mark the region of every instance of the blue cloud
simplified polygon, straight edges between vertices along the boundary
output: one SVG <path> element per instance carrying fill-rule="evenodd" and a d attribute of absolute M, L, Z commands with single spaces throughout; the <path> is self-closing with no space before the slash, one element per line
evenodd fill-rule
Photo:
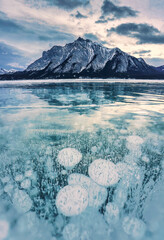
<path fill-rule="evenodd" d="M 23 52 L 13 47 L 8 45 L 1 42 L 0 43 L 0 68 L 3 67 L 1 68 L 9 69 L 14 68 L 18 70 L 25 68 L 27 63 L 28 61 L 29 63 L 30 59 L 24 56 Z M 12 67 L 12 63 L 14 66 L 14 63 L 19 63 L 17 64 L 22 66 L 20 67 Z"/>
<path fill-rule="evenodd" d="M 82 14 L 78 11 L 77 10 L 76 14 L 72 14 L 70 15 L 78 19 L 89 18 L 87 16 Z"/>
<path fill-rule="evenodd" d="M 47 5 L 51 5 L 56 6 L 60 8 L 68 10 L 72 10 L 79 7 L 85 7 L 91 2 L 88 0 L 44 0 L 44 1 L 42 0 L 40 1 L 44 4 L 47 3 Z M 27 1 L 30 2 L 33 4 L 33 0 L 32 3 L 31 0 L 30 0 Z"/>
<path fill-rule="evenodd" d="M 99 38 L 95 35 L 91 33 L 86 33 L 85 35 L 84 33 L 84 38 L 89 39 L 93 41 L 99 41 Z"/>
<path fill-rule="evenodd" d="M 118 35 L 122 35 L 138 39 L 138 44 L 164 44 L 164 34 L 162 33 L 156 28 L 155 27 L 148 24 L 144 24 L 128 23 L 123 23 L 125 24 L 121 24 L 114 28 L 107 30 L 109 35 L 113 32 L 117 33 Z"/>
<path fill-rule="evenodd" d="M 129 17 L 136 17 L 138 12 L 129 7 L 125 6 L 118 6 L 116 5 L 112 2 L 108 0 L 105 0 L 103 3 L 102 7 L 102 11 L 103 15 L 108 16 L 110 15 L 116 19 L 124 18 Z"/>
<path fill-rule="evenodd" d="M 106 41 L 102 41 L 94 34 L 90 33 L 86 33 L 85 35 L 84 33 L 84 38 L 97 42 L 103 45 L 108 43 Z"/>
<path fill-rule="evenodd" d="M 160 66 L 164 65 L 164 59 L 162 58 L 144 58 L 145 61 L 149 64 L 157 67 Z"/>
<path fill-rule="evenodd" d="M 68 0 L 70 1 L 66 0 L 53 0 L 54 4 L 55 4 L 60 7 L 63 8 L 69 9 L 73 9 L 78 7 L 81 6 L 85 6 L 89 4 L 89 1 L 87 0 Z"/>
<path fill-rule="evenodd" d="M 108 19 L 100 19 L 94 22 L 98 24 L 104 23 L 107 23 L 108 21 Z"/>
<path fill-rule="evenodd" d="M 71 41 L 75 39 L 74 35 L 64 32 L 61 31 L 55 27 L 50 26 L 46 24 L 33 23 L 33 24 L 25 22 L 22 19 L 21 23 L 16 21 L 11 20 L 4 15 L 5 14 L 0 14 L 0 35 L 4 38 L 9 40 L 11 39 L 15 40 L 19 40 L 27 42 L 31 42 L 35 41 L 39 42 L 39 41 L 43 42 L 48 42 L 50 43 L 56 41 L 54 40 L 63 41 Z"/>
<path fill-rule="evenodd" d="M 37 44 L 41 44 L 42 46 L 47 43 L 52 46 L 57 42 L 57 43 L 62 44 L 75 40 L 75 35 L 60 31 L 60 29 L 57 29 L 55 26 L 53 27 L 46 24 L 40 24 L 36 22 L 33 22 L 33 24 L 25 22 L 23 20 L 20 22 L 9 19 L 6 15 L 0 12 L 0 36 L 2 36 L 3 42 L 13 42 L 13 46 L 14 45 L 19 47 L 19 43 L 25 43 L 31 45 L 33 45 L 33 43 Z M 22 65 L 23 63 L 23 67 L 27 63 L 29 63 L 29 58 L 24 57 L 24 60 L 22 56 L 27 56 L 28 48 L 26 52 L 21 52 L 16 49 L 15 50 L 11 47 L 3 44 L 1 42 L 0 48 L 1 46 L 0 53 L 0 67 L 3 67 L 8 68 L 7 64 L 13 62 L 17 62 Z M 37 57 L 35 51 L 32 55 L 31 53 L 31 58 Z"/>
<path fill-rule="evenodd" d="M 141 50 L 139 51 L 134 51 L 133 54 L 137 54 L 142 55 L 151 53 L 151 50 Z"/>
<path fill-rule="evenodd" d="M 120 19 L 130 17 L 137 17 L 138 13 L 138 11 L 136 11 L 129 7 L 125 6 L 121 6 L 117 5 L 111 1 L 109 0 L 104 0 L 103 4 L 101 8 L 102 12 L 102 16 L 95 22 L 98 23 L 105 23 L 109 21 L 112 21 L 116 19 Z M 117 1 L 116 2 L 117 4 Z"/>

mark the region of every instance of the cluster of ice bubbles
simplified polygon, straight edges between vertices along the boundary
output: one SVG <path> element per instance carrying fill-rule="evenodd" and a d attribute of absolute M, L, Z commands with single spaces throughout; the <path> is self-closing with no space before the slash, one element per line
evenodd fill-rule
<path fill-rule="evenodd" d="M 88 171 L 89 177 L 85 175 L 77 173 L 73 173 L 68 176 L 68 185 L 61 189 L 58 193 L 56 199 L 56 205 L 59 212 L 68 217 L 73 217 L 63 230 L 63 236 L 65 240 L 86 239 L 109 239 L 112 232 L 112 227 L 117 226 L 120 216 L 120 206 L 124 205 L 123 201 L 126 201 L 117 190 L 115 196 L 115 201 L 111 202 L 108 199 L 108 188 L 112 187 L 116 187 L 116 184 L 121 183 L 121 178 L 128 175 L 131 171 L 131 177 L 135 177 L 135 168 L 131 170 L 131 167 L 124 163 L 114 164 L 111 160 L 97 159 L 90 164 Z M 130 216 L 125 216 L 122 221 L 122 229 L 127 235 L 135 239 L 142 239 L 146 230 L 146 226 L 143 220 Z M 65 167 L 68 170 L 72 168 L 79 163 L 83 155 L 75 149 L 67 148 L 60 151 L 57 159 L 61 165 Z M 85 222 L 91 221 L 91 215 L 94 216 L 91 229 L 85 226 Z M 100 208 L 104 205 L 104 213 L 100 215 Z M 100 222 L 96 227 L 96 221 Z M 95 235 L 93 238 L 93 231 Z"/>
<path fill-rule="evenodd" d="M 71 170 L 82 160 L 83 156 L 77 149 L 71 148 L 63 148 L 58 154 L 56 160 L 61 166 L 65 168 L 65 172 L 68 176 L 67 181 L 67 185 L 58 190 L 55 203 L 58 213 L 55 223 L 56 225 L 60 225 L 62 236 L 55 236 L 51 238 L 51 236 L 43 234 L 44 238 L 52 240 L 58 239 L 63 240 L 100 240 L 98 239 L 109 240 L 118 239 L 118 240 L 141 239 L 147 240 L 151 239 L 145 235 L 148 231 L 145 219 L 136 215 L 136 212 L 124 212 L 124 207 L 128 198 L 128 188 L 134 185 L 138 187 L 142 183 L 143 177 L 142 173 L 136 163 L 134 162 L 130 164 L 127 156 L 127 161 L 114 164 L 111 160 L 105 159 L 94 159 L 88 168 L 88 176 L 80 173 L 71 173 Z M 40 239 L 42 239 L 41 234 L 42 234 L 41 229 L 49 230 L 44 228 L 45 223 L 41 222 L 34 210 L 33 202 L 30 196 L 30 192 L 29 190 L 35 181 L 35 174 L 31 168 L 23 174 L 17 174 L 14 181 L 18 183 L 19 187 L 15 187 L 8 177 L 0 178 L 4 188 L 0 187 L 0 196 L 3 193 L 7 193 L 12 199 L 12 203 L 19 217 L 18 225 L 20 236 L 26 231 L 24 230 L 30 231 L 34 228 L 36 231 L 36 225 L 38 225 L 38 230 L 40 233 Z M 5 219 L 4 215 L 0 216 L 0 240 L 13 239 L 10 235 L 10 221 Z M 134 137 L 129 137 L 127 143 L 131 150 L 129 154 L 133 154 L 133 144 L 138 147 L 137 151 L 139 151 L 143 140 L 136 136 L 134 144 Z M 113 191 L 111 200 L 109 192 Z M 67 220 L 63 224 L 63 216 Z"/>

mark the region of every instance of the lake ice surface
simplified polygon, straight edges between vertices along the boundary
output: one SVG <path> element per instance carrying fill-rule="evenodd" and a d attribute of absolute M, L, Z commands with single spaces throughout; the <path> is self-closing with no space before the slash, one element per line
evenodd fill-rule
<path fill-rule="evenodd" d="M 98 80 L 78 80 L 78 82 L 64 80 L 56 81 L 8 81 L 0 82 L 0 240 L 46 240 L 131 240 L 135 239 L 148 240 L 163 240 L 164 234 L 164 187 L 163 183 L 164 165 L 164 81 L 118 80 L 108 80 L 104 81 Z"/>

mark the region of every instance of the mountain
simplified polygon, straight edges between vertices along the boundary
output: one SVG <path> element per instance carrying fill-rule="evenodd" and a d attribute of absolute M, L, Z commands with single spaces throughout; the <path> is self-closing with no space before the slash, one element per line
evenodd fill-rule
<path fill-rule="evenodd" d="M 11 74 L 15 72 L 17 71 L 13 69 L 10 70 L 7 70 L 2 68 L 0 68 L 0 75 L 7 74 Z"/>
<path fill-rule="evenodd" d="M 21 72 L 17 72 L 13 74 L 6 74 L 0 77 L 0 79 L 37 79 L 58 78 L 56 79 L 65 78 L 109 78 L 113 77 L 118 78 L 164 78 L 164 74 L 158 69 L 154 67 L 149 65 L 141 58 L 136 58 L 122 51 L 118 48 L 109 49 L 101 45 L 90 40 L 86 40 L 82 38 L 78 38 L 77 40 L 64 46 L 54 46 L 49 50 L 43 52 L 42 57 L 37 60 L 33 63 L 29 65 L 25 71 Z"/>
<path fill-rule="evenodd" d="M 162 70 L 164 74 L 164 65 L 161 66 L 156 68 L 158 69 L 158 70 L 162 72 Z"/>

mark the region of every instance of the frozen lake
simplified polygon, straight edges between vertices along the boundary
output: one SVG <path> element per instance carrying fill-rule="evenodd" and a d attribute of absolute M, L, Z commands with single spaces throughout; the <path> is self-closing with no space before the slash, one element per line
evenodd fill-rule
<path fill-rule="evenodd" d="M 8 81 L 0 82 L 0 240 L 80 240 L 163 240 L 164 232 L 164 176 L 164 81 L 146 80 L 108 80 L 104 82 L 100 80 L 56 81 L 42 81 Z"/>

